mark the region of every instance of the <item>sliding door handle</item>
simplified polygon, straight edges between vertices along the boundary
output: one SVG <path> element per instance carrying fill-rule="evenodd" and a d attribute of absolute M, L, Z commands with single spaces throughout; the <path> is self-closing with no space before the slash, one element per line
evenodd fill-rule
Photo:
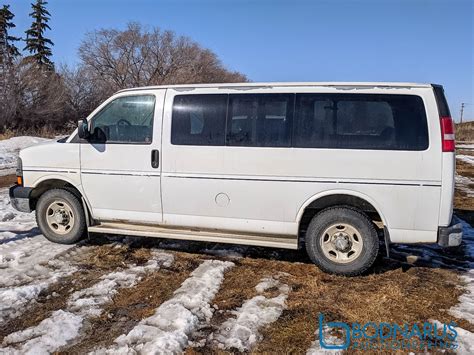
<path fill-rule="evenodd" d="M 154 168 L 158 168 L 159 166 L 159 151 L 157 150 L 152 150 L 151 153 L 151 166 Z"/>

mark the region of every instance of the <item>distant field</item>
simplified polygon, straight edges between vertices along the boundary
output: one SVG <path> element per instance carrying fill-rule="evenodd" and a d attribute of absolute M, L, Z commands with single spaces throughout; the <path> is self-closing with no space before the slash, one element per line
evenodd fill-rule
<path fill-rule="evenodd" d="M 455 130 L 456 136 L 456 140 L 459 141 L 474 141 L 474 121 L 470 122 L 465 122 L 461 124 L 456 124 L 456 132 Z"/>

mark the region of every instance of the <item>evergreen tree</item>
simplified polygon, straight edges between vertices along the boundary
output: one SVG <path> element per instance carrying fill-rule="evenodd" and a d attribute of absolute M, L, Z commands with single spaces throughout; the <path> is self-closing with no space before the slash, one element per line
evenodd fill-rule
<path fill-rule="evenodd" d="M 20 54 L 18 49 L 13 42 L 19 41 L 20 39 L 9 34 L 9 30 L 15 27 L 14 23 L 12 22 L 14 15 L 9 9 L 9 5 L 4 5 L 3 8 L 0 8 L 0 66 L 11 64 L 14 58 Z"/>
<path fill-rule="evenodd" d="M 51 15 L 46 8 L 47 2 L 44 0 L 36 0 L 36 3 L 31 3 L 32 11 L 29 15 L 33 18 L 33 22 L 30 27 L 26 32 L 26 45 L 24 49 L 30 52 L 30 55 L 25 58 L 26 59 L 37 63 L 42 69 L 52 70 L 54 69 L 54 65 L 50 58 L 52 54 L 51 48 L 54 44 L 49 38 L 44 37 L 44 33 L 47 29 L 51 29 L 48 24 Z"/>

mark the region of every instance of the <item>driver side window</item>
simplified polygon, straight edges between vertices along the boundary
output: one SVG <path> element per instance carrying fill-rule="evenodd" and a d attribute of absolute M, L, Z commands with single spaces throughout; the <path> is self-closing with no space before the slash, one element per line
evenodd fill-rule
<path fill-rule="evenodd" d="M 152 141 L 155 99 L 155 95 L 141 95 L 137 96 L 128 96 L 120 97 L 112 101 L 93 117 L 90 128 L 91 134 L 91 141 L 97 143 L 125 143 L 150 144 Z"/>

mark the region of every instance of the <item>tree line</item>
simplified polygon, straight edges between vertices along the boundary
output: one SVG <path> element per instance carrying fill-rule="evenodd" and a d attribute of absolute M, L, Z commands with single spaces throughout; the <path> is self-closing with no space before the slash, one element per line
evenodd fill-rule
<path fill-rule="evenodd" d="M 47 36 L 47 32 L 51 30 L 49 23 L 51 16 L 47 9 L 47 0 L 36 0 L 31 6 L 31 25 L 25 32 L 25 38 L 15 37 L 11 33 L 15 27 L 14 16 L 8 4 L 0 8 L 0 134 L 8 130 L 33 133 L 42 130 L 57 132 L 68 130 L 75 126 L 78 119 L 86 117 L 97 105 L 118 90 L 131 87 L 153 85 L 199 83 L 245 82 L 247 78 L 243 74 L 227 70 L 214 52 L 203 47 L 189 38 L 155 27 L 149 28 L 136 23 L 129 23 L 124 30 L 112 29 L 95 30 L 87 34 L 81 42 L 78 52 L 79 63 L 74 66 L 53 63 L 52 56 L 54 44 Z"/>

